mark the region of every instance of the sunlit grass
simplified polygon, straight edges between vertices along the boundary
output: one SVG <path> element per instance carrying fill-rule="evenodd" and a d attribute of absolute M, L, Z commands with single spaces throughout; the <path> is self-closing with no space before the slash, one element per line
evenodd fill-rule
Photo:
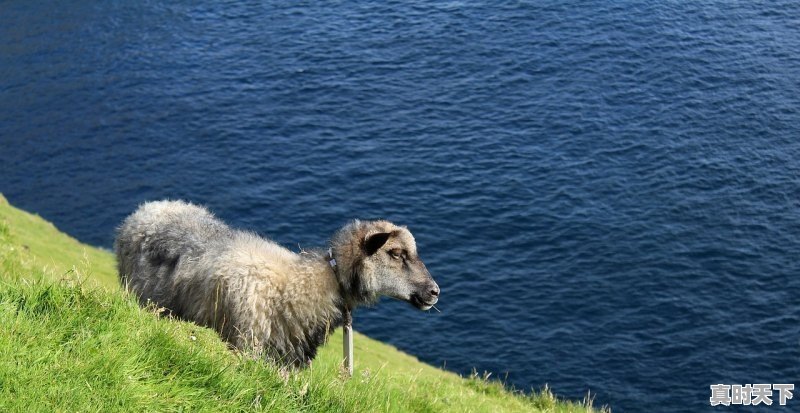
<path fill-rule="evenodd" d="M 162 316 L 154 309 L 143 309 L 117 287 L 113 255 L 109 252 L 81 244 L 38 217 L 12 207 L 0 196 L 0 375 L 0 411 L 298 411 L 353 412 L 398 411 L 431 412 L 449 411 L 468 412 L 523 411 L 571 412 L 593 411 L 589 403 L 560 401 L 547 389 L 526 394 L 513 391 L 487 375 L 460 376 L 425 364 L 395 348 L 360 335 L 355 336 L 356 371 L 350 380 L 341 376 L 341 331 L 337 331 L 309 369 L 286 375 L 264 361 L 229 349 L 212 330 Z"/>

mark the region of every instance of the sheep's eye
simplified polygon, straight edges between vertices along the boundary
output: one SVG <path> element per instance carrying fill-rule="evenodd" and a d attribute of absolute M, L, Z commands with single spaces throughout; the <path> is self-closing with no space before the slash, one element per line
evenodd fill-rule
<path fill-rule="evenodd" d="M 402 256 L 402 251 L 398 249 L 395 249 L 388 251 L 392 258 L 396 259 L 400 259 Z"/>

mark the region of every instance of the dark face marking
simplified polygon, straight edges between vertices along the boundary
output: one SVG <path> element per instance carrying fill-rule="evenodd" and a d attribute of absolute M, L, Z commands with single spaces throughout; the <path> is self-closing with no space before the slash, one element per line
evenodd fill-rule
<path fill-rule="evenodd" d="M 413 288 L 408 301 L 417 308 L 423 310 L 427 310 L 438 301 L 439 292 L 439 288 L 431 276 L 423 262 L 418 259 L 410 258 L 404 261 L 404 266 L 408 275 L 412 282 Z"/>

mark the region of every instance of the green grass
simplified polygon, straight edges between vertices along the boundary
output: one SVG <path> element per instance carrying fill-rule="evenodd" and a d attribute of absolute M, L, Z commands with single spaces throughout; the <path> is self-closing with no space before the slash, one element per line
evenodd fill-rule
<path fill-rule="evenodd" d="M 78 242 L 39 217 L 14 208 L 0 195 L 0 372 L 0 411 L 291 411 L 360 412 L 393 411 L 433 412 L 448 411 L 469 412 L 522 411 L 577 412 L 595 411 L 589 404 L 557 400 L 548 389 L 524 394 L 505 388 L 501 383 L 476 375 L 464 378 L 423 363 L 393 347 L 360 335 L 355 336 L 356 372 L 348 381 L 340 375 L 340 331 L 324 346 L 311 368 L 285 376 L 268 363 L 228 349 L 213 331 L 188 323 L 160 316 L 154 309 L 143 309 L 117 287 L 113 254 Z"/>

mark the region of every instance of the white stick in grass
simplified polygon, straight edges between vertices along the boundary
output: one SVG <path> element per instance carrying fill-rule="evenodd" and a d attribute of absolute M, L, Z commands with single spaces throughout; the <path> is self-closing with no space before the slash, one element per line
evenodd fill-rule
<path fill-rule="evenodd" d="M 354 367 L 353 346 L 352 314 L 349 310 L 345 312 L 345 318 L 343 328 L 343 346 L 344 368 L 348 375 L 348 376 L 352 376 Z"/>

